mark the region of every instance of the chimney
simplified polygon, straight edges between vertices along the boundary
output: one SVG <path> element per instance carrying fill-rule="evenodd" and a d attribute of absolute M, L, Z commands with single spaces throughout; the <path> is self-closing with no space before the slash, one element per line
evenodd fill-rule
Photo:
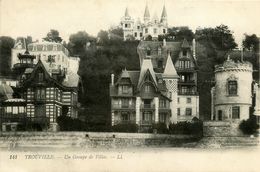
<path fill-rule="evenodd" d="M 164 37 L 163 42 L 163 46 L 166 46 L 166 39 Z"/>
<path fill-rule="evenodd" d="M 112 72 L 111 77 L 111 84 L 113 87 L 114 83 L 114 74 Z"/>
<path fill-rule="evenodd" d="M 195 37 L 192 42 L 192 46 L 193 50 L 192 48 L 193 52 L 193 56 L 196 61 L 196 42 Z"/>

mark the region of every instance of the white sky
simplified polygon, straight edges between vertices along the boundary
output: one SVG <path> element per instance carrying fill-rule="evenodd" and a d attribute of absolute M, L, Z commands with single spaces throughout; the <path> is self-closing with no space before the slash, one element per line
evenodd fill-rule
<path fill-rule="evenodd" d="M 107 30 L 110 26 L 119 24 L 121 18 L 124 14 L 125 9 L 128 5 L 130 14 L 135 18 L 140 17 L 142 20 L 146 1 L 150 10 L 150 15 L 153 16 L 155 11 L 160 18 L 163 5 L 165 3 L 168 15 L 168 22 L 170 26 L 188 26 L 195 30 L 198 26 L 205 27 L 211 26 L 212 27 L 222 24 L 228 25 L 231 30 L 233 30 L 237 42 L 240 43 L 244 33 L 250 34 L 255 33 L 260 37 L 260 19 L 257 18 L 260 16 L 260 0 L 256 1 L 248 1 L 230 0 L 228 1 L 216 0 L 132 0 L 0 0 L 0 35 L 10 36 L 14 38 L 18 36 L 24 36 L 31 35 L 34 39 L 40 39 L 45 36 L 50 29 L 57 29 L 60 33 L 61 37 L 67 41 L 70 34 L 83 30 L 95 36 L 100 29 Z"/>

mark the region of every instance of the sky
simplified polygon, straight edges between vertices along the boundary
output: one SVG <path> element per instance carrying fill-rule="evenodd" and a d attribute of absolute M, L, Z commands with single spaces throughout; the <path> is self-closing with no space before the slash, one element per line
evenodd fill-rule
<path fill-rule="evenodd" d="M 95 37 L 100 30 L 108 30 L 111 26 L 115 26 L 119 24 L 121 18 L 124 14 L 125 8 L 129 7 L 129 12 L 132 17 L 137 19 L 138 17 L 142 20 L 146 3 L 147 3 L 152 17 L 156 13 L 160 18 L 163 6 L 165 4 L 168 16 L 168 26 L 188 26 L 194 30 L 199 27 L 214 27 L 223 24 L 228 25 L 233 32 L 237 43 L 240 44 L 244 36 L 244 33 L 250 34 L 254 33 L 260 36 L 260 19 L 258 19 L 260 6 L 260 0 L 251 1 L 249 0 L 231 0 L 227 1 L 221 0 L 0 0 L 0 36 L 9 36 L 14 37 L 31 35 L 34 40 L 43 38 L 47 34 L 50 29 L 55 29 L 59 31 L 61 36 L 64 40 L 68 41 L 70 35 L 79 31 L 85 31 Z"/>

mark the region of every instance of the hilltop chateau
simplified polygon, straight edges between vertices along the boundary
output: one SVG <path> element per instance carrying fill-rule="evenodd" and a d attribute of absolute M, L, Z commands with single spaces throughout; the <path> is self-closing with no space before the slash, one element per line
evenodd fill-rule
<path fill-rule="evenodd" d="M 162 14 L 160 20 L 156 14 L 151 18 L 149 10 L 148 5 L 146 5 L 143 18 L 143 22 L 138 18 L 136 21 L 132 18 L 129 12 L 128 8 L 126 8 L 125 13 L 121 20 L 121 26 L 123 30 L 124 41 L 125 40 L 133 38 L 136 40 L 142 40 L 149 36 L 153 39 L 157 39 L 159 35 L 163 35 L 167 33 L 168 26 L 167 19 L 167 14 L 165 6 L 163 6 Z"/>
<path fill-rule="evenodd" d="M 15 130 L 19 127 L 26 129 L 37 126 L 38 129 L 46 129 L 57 130 L 57 117 L 64 114 L 73 118 L 78 118 L 78 86 L 80 81 L 80 77 L 77 73 L 79 65 L 79 58 L 70 57 L 68 51 L 61 43 L 44 41 L 44 42 L 27 43 L 28 40 L 24 38 L 18 38 L 12 51 L 12 57 L 11 64 L 13 73 L 12 74 L 12 78 L 7 81 L 9 82 L 2 81 L 0 90 L 2 95 L 5 95 L 1 101 L 1 111 L 0 120 L 3 131 L 10 130 Z"/>
<path fill-rule="evenodd" d="M 191 44 L 185 39 L 180 42 L 152 41 L 141 41 L 138 46 L 137 51 L 139 55 L 140 63 L 140 71 L 132 71 L 125 69 L 122 72 L 115 83 L 114 78 L 114 74 L 111 75 L 110 95 L 111 99 L 111 113 L 112 125 L 124 123 L 134 123 L 138 125 L 142 128 L 147 128 L 151 127 L 153 123 L 166 123 L 164 124 L 175 123 L 181 121 L 190 121 L 195 117 L 199 118 L 199 98 L 197 90 L 197 70 L 195 41 Z"/>

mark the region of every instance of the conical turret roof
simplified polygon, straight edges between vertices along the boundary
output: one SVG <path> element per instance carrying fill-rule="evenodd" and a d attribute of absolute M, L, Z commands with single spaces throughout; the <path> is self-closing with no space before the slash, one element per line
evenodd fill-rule
<path fill-rule="evenodd" d="M 164 70 L 163 77 L 179 78 L 177 77 L 179 77 L 176 70 L 174 66 L 171 58 L 170 53 L 168 53 L 168 55 L 165 68 Z"/>

